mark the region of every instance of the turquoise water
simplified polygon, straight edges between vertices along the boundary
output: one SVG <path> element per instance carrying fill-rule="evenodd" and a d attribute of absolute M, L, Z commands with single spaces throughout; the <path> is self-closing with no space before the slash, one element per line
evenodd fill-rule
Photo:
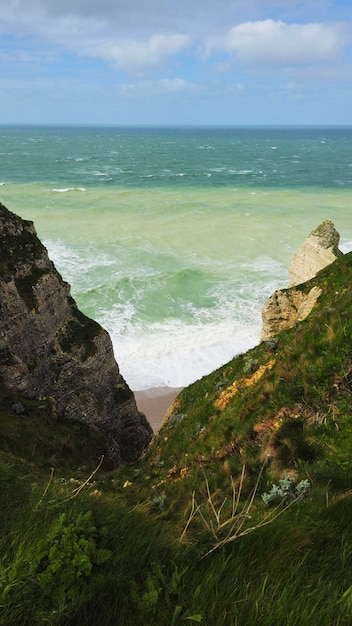
<path fill-rule="evenodd" d="M 274 290 L 287 285 L 287 269 L 294 253 L 312 229 L 324 219 L 332 219 L 341 235 L 341 248 L 345 251 L 352 249 L 352 129 L 200 129 L 16 128 L 0 128 L 0 199 L 9 209 L 33 221 L 59 271 L 71 285 L 73 295 L 84 312 L 97 320 L 110 332 L 121 371 L 134 390 L 160 385 L 183 386 L 221 365 L 233 356 L 259 342 L 262 304 Z"/>

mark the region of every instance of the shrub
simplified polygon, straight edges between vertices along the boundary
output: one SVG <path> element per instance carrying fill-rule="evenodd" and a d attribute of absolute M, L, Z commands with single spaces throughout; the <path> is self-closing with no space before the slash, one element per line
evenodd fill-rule
<path fill-rule="evenodd" d="M 51 598 L 55 605 L 62 605 L 78 596 L 85 581 L 91 574 L 94 567 L 99 565 L 111 558 L 111 551 L 103 548 L 98 548 L 97 543 L 98 532 L 93 519 L 91 511 L 84 513 L 79 513 L 75 520 L 69 524 L 65 512 L 61 515 L 52 526 L 46 538 L 38 542 L 36 553 L 36 572 L 38 576 L 40 586 L 46 596 Z"/>
<path fill-rule="evenodd" d="M 273 484 L 269 493 L 265 493 L 261 496 L 264 503 L 267 507 L 280 504 L 281 503 L 287 503 L 294 500 L 303 498 L 307 496 L 311 489 L 311 483 L 307 480 L 300 481 L 296 486 L 286 475 L 284 478 L 279 481 L 279 485 Z"/>

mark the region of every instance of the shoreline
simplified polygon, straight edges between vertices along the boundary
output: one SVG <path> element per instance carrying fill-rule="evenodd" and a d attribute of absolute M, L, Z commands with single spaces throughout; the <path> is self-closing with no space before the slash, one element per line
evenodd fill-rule
<path fill-rule="evenodd" d="M 181 392 L 182 388 L 160 387 L 150 389 L 133 391 L 138 409 L 142 413 L 144 413 L 155 434 L 157 432 L 168 409 L 174 401 L 178 394 Z"/>

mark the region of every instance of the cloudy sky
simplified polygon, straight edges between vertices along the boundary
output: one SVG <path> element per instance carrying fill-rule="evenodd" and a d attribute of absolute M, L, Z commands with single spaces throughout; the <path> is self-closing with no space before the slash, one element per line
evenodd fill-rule
<path fill-rule="evenodd" d="M 346 0 L 0 0 L 0 123 L 43 124 L 230 125 L 295 124 L 352 124 L 352 1 Z"/>

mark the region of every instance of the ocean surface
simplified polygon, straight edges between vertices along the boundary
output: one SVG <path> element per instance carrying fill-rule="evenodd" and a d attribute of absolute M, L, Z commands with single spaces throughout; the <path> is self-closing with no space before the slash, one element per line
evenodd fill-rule
<path fill-rule="evenodd" d="M 34 222 L 38 233 L 62 277 L 71 284 L 72 293 L 82 311 L 102 324 L 110 332 L 121 371 L 133 391 L 162 386 L 182 387 L 201 377 L 257 343 L 260 337 L 262 305 L 275 289 L 287 286 L 289 264 L 295 252 L 312 230 L 325 219 L 332 219 L 341 236 L 340 248 L 345 252 L 352 249 L 352 128 L 90 128 L 0 127 L 0 201 L 12 211 Z"/>

